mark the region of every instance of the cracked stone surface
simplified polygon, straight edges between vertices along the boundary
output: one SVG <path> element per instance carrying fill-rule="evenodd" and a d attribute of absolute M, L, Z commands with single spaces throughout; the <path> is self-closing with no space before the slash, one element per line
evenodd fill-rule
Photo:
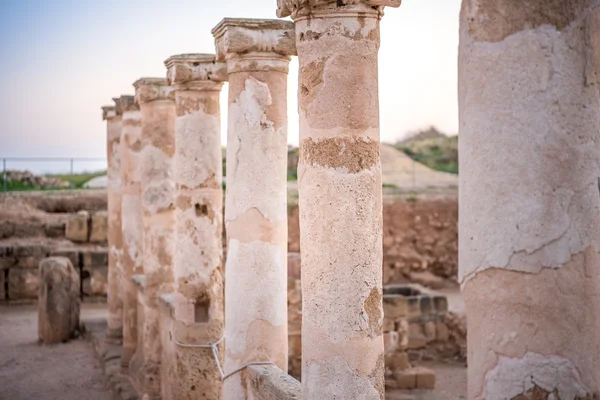
<path fill-rule="evenodd" d="M 287 83 L 287 74 L 290 56 L 295 53 L 292 22 L 286 21 L 225 19 L 213 31 L 217 44 L 217 57 L 226 60 L 229 73 L 229 93 L 226 214 L 227 247 L 226 276 L 225 371 L 229 372 L 250 362 L 274 362 L 282 371 L 287 371 L 288 346 L 287 339 Z M 226 379 L 224 387 L 224 397 L 232 400 L 249 398 L 240 373 Z"/>
<path fill-rule="evenodd" d="M 600 394 L 600 365 L 596 356 L 600 350 L 598 315 L 600 311 L 600 259 L 598 255 L 600 234 L 600 164 L 598 134 L 600 111 L 596 73 L 599 43 L 598 12 L 589 1 L 512 3 L 508 1 L 463 0 L 459 56 L 459 98 L 460 136 L 461 168 L 459 199 L 459 279 L 462 285 L 469 321 L 478 321 L 469 325 L 469 399 L 519 398 L 541 390 L 561 400 L 586 399 Z"/>
<path fill-rule="evenodd" d="M 123 304 L 121 290 L 121 280 L 122 276 L 121 269 L 122 240 L 121 219 L 121 201 L 122 195 L 120 165 L 120 139 L 122 127 L 122 109 L 120 105 L 120 98 L 115 99 L 116 107 L 103 107 L 103 119 L 107 121 L 107 142 L 108 168 L 107 172 L 108 178 L 107 188 L 108 206 L 108 245 L 109 253 L 107 298 L 109 309 L 107 333 L 106 340 L 112 343 L 121 343 L 123 334 Z"/>
<path fill-rule="evenodd" d="M 280 1 L 280 11 L 296 19 L 296 38 L 300 67 L 299 88 L 300 157 L 298 169 L 303 298 L 302 337 L 302 395 L 304 399 L 344 398 L 384 399 L 384 349 L 382 335 L 382 212 L 378 86 L 377 65 L 378 61 L 380 10 L 360 1 L 335 2 L 321 1 L 304 2 Z M 306 13 L 318 12 L 318 18 L 304 18 Z"/>
<path fill-rule="evenodd" d="M 141 167 L 142 161 L 140 152 L 142 135 L 141 126 L 141 112 L 137 103 L 132 103 L 123 111 L 121 139 L 120 141 L 121 151 L 122 208 L 122 218 L 123 252 L 122 256 L 123 276 L 122 280 L 123 300 L 123 353 L 121 361 L 124 370 L 128 370 L 130 361 L 137 347 L 137 290 L 132 281 L 132 276 L 143 273 L 142 263 L 143 259 L 143 228 L 141 202 Z"/>
<path fill-rule="evenodd" d="M 175 122 L 176 110 L 173 91 L 169 86 L 166 79 L 156 78 L 144 78 L 135 82 L 136 98 L 140 105 L 141 113 L 141 147 L 140 151 L 141 163 L 141 201 L 144 244 L 143 261 L 144 283 L 143 294 L 145 298 L 143 316 L 142 339 L 139 347 L 143 347 L 143 363 L 141 367 L 142 381 L 142 397 L 147 396 L 148 399 L 159 398 L 161 388 L 160 384 L 161 346 L 159 333 L 160 327 L 160 316 L 158 296 L 173 292 L 173 259 L 175 251 L 175 217 L 174 210 L 175 194 L 174 171 L 175 135 Z"/>

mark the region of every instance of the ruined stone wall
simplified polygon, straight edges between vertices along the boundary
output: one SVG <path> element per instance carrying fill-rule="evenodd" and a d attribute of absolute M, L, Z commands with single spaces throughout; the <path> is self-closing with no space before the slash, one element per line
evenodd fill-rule
<path fill-rule="evenodd" d="M 383 284 L 396 284 L 414 282 L 428 287 L 439 288 L 450 282 L 456 282 L 458 267 L 458 205 L 456 197 L 436 198 L 411 197 L 406 199 L 388 200 L 383 207 L 383 247 L 384 251 L 383 264 Z M 288 211 L 288 247 L 290 253 L 300 253 L 299 219 L 299 209 L 295 207 Z"/>
<path fill-rule="evenodd" d="M 31 246 L 42 246 L 37 253 L 40 259 L 50 255 L 71 254 L 73 265 L 82 271 L 82 287 L 84 300 L 101 301 L 106 295 L 106 282 L 107 264 L 97 260 L 92 264 L 83 262 L 87 254 L 103 252 L 106 234 L 106 195 L 101 190 L 84 194 L 66 193 L 43 196 L 16 194 L 0 203 L 0 247 L 6 244 L 12 251 L 11 255 L 0 254 L 0 300 L 25 300 L 34 301 L 37 297 L 37 261 L 30 263 L 32 267 L 16 270 L 17 259 L 30 251 Z M 383 268 L 384 284 L 395 284 L 415 282 L 434 289 L 455 281 L 457 273 L 457 231 L 458 211 L 456 198 L 431 199 L 412 197 L 385 202 L 383 210 L 384 220 L 384 255 Z M 298 208 L 294 207 L 288 211 L 288 245 L 291 259 L 289 275 L 300 279 L 300 260 L 298 255 L 300 243 L 299 239 Z M 13 299 L 9 298 L 8 282 L 12 276 Z"/>
<path fill-rule="evenodd" d="M 14 304 L 36 302 L 40 280 L 38 268 L 40 260 L 50 256 L 63 256 L 69 258 L 81 278 L 81 298 L 86 302 L 106 301 L 108 260 L 106 245 L 107 233 L 106 191 L 87 191 L 86 192 L 40 193 L 17 193 L 4 196 L 0 202 L 0 301 Z"/>

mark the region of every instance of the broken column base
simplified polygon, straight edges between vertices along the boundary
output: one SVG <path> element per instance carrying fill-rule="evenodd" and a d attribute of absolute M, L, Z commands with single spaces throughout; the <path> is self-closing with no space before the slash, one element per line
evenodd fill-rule
<path fill-rule="evenodd" d="M 128 376 L 121 373 L 121 353 L 122 349 L 120 345 L 115 345 L 107 344 L 105 337 L 107 326 L 106 320 L 82 320 L 82 328 L 84 332 L 84 337 L 89 340 L 92 345 L 95 354 L 99 361 L 105 377 L 105 385 L 110 388 L 113 393 L 114 400 L 138 400 L 139 396 L 131 382 Z"/>
<path fill-rule="evenodd" d="M 222 397 L 222 380 L 211 348 L 187 347 L 191 345 L 207 345 L 216 342 L 219 338 L 212 332 L 208 323 L 197 323 L 186 325 L 176 320 L 175 313 L 177 302 L 187 302 L 179 293 L 159 296 L 159 302 L 161 317 L 160 324 L 161 346 L 162 350 L 161 361 L 161 394 L 163 399 L 169 399 L 192 400 L 200 397 L 218 399 Z M 219 355 L 223 354 L 223 344 L 218 345 Z M 222 366 L 223 357 L 220 361 Z"/>

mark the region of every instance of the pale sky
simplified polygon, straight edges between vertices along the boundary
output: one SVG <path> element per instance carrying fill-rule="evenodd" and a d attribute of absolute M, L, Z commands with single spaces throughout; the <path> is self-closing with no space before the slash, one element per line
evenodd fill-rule
<path fill-rule="evenodd" d="M 224 17 L 275 18 L 276 0 L 22 0 L 4 0 L 0 6 L 0 76 L 4 78 L 3 95 L 0 100 L 0 157 L 105 157 L 105 124 L 101 119 L 101 105 L 112 104 L 111 97 L 133 93 L 132 82 L 143 76 L 165 76 L 164 60 L 175 53 L 215 53 L 211 29 Z M 410 131 L 434 125 L 446 133 L 458 133 L 458 117 L 456 92 L 457 78 L 458 16 L 461 0 L 405 0 L 399 9 L 387 8 L 382 23 L 379 69 L 381 136 L 383 141 L 394 141 Z M 291 64 L 289 78 L 289 143 L 298 144 L 297 92 L 298 66 L 295 57 Z M 222 107 L 223 143 L 226 139 L 226 108 Z M 227 99 L 226 86 L 221 97 L 223 107 Z"/>

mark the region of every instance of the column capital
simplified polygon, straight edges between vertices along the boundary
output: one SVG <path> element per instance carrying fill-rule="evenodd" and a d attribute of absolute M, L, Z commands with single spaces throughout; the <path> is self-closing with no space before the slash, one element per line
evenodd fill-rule
<path fill-rule="evenodd" d="M 140 104 L 160 100 L 174 100 L 174 96 L 173 89 L 166 78 L 141 78 L 133 83 L 135 90 L 135 100 Z"/>
<path fill-rule="evenodd" d="M 167 70 L 167 79 L 169 83 L 174 86 L 176 90 L 184 89 L 207 90 L 220 90 L 222 83 L 228 80 L 227 67 L 225 63 L 216 61 L 215 54 L 183 54 L 169 57 L 165 62 Z"/>
<path fill-rule="evenodd" d="M 117 98 L 113 98 L 114 103 L 115 101 L 116 106 L 115 108 L 118 115 L 122 115 L 124 112 L 131 111 L 139 110 L 139 106 L 135 100 L 135 95 L 122 95 Z"/>
<path fill-rule="evenodd" d="M 102 119 L 105 120 L 110 120 L 116 117 L 117 117 L 117 113 L 116 108 L 115 106 L 102 106 Z"/>
<path fill-rule="evenodd" d="M 245 71 L 255 71 L 278 70 L 287 72 L 290 56 L 297 55 L 294 23 L 290 21 L 263 19 L 224 18 L 212 31 L 215 41 L 217 52 L 216 58 L 220 61 L 228 60 L 228 72 Z M 236 61 L 230 64 L 231 59 Z"/>
<path fill-rule="evenodd" d="M 365 11 L 360 8 L 372 8 L 381 18 L 384 6 L 395 7 L 400 7 L 402 0 L 277 0 L 277 16 L 281 18 L 291 16 L 294 20 L 311 16 L 315 14 L 326 14 L 330 13 L 354 11 L 363 13 Z"/>

